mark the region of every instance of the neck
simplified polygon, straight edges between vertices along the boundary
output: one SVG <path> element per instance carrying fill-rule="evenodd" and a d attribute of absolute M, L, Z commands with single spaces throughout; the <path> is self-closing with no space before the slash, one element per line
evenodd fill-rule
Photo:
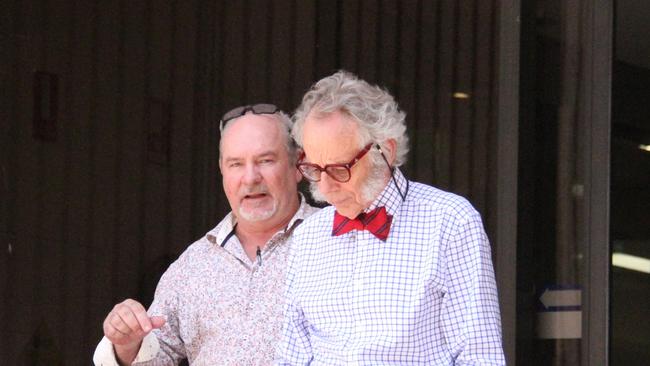
<path fill-rule="evenodd" d="M 296 198 L 296 202 L 293 205 L 293 209 L 284 217 L 274 220 L 273 218 L 268 220 L 256 222 L 251 222 L 243 220 L 238 220 L 235 234 L 239 240 L 247 255 L 252 259 L 255 257 L 257 248 L 263 249 L 272 236 L 287 226 L 297 211 L 300 203 Z"/>
<path fill-rule="evenodd" d="M 275 233 L 283 229 L 288 223 L 290 219 L 288 220 L 284 220 L 278 224 L 261 227 L 244 222 L 238 222 L 236 229 L 236 235 L 244 250 L 249 259 L 253 261 L 256 257 L 258 249 L 263 249 Z"/>

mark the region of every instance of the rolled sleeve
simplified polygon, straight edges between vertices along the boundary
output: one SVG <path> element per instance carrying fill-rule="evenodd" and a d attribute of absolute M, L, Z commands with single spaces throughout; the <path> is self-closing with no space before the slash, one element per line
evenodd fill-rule
<path fill-rule="evenodd" d="M 96 349 L 93 356 L 93 361 L 96 366 L 119 366 L 114 350 L 113 344 L 105 337 L 103 337 Z M 157 338 L 154 333 L 150 333 L 144 337 L 138 353 L 133 363 L 142 362 L 146 362 L 154 359 L 160 348 Z"/>

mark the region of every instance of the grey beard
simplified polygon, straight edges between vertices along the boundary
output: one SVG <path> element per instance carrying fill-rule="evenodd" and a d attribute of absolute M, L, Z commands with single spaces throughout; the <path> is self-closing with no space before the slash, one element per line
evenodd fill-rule
<path fill-rule="evenodd" d="M 255 222 L 262 221 L 266 220 L 270 218 L 276 213 L 277 209 L 277 203 L 274 199 L 273 205 L 270 209 L 260 212 L 249 212 L 241 207 L 238 209 L 239 216 L 248 221 Z"/>
<path fill-rule="evenodd" d="M 361 189 L 361 197 L 364 202 L 373 202 L 385 187 L 385 165 L 382 161 L 381 163 L 374 163 L 366 182 Z M 325 196 L 319 191 L 317 182 L 310 182 L 310 192 L 314 200 L 318 202 L 327 202 Z M 325 174 L 324 172 L 320 174 Z"/>
<path fill-rule="evenodd" d="M 239 206 L 238 212 L 239 216 L 248 221 L 263 221 L 268 219 L 274 215 L 277 210 L 277 204 L 276 200 L 272 196 L 273 200 L 273 206 L 268 210 L 263 211 L 259 212 L 250 212 Z M 259 184 L 251 187 L 246 187 L 239 193 L 242 195 L 258 194 L 259 193 L 268 194 L 269 192 L 268 188 L 263 184 Z"/>

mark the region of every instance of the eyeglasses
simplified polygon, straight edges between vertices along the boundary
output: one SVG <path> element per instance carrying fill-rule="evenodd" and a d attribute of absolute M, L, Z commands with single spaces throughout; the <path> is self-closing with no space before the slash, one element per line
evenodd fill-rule
<path fill-rule="evenodd" d="M 268 104 L 260 103 L 261 104 L 248 105 L 237 107 L 225 113 L 221 119 L 219 127 L 220 131 L 223 131 L 224 126 L 231 120 L 240 117 L 244 115 L 249 111 L 255 114 L 274 114 L 280 111 L 278 107 L 272 104 Z"/>
<path fill-rule="evenodd" d="M 348 182 L 351 178 L 351 174 L 350 169 L 360 160 L 365 156 L 374 144 L 372 142 L 364 147 L 350 162 L 337 164 L 328 164 L 323 167 L 316 164 L 302 162 L 305 156 L 303 153 L 296 166 L 303 176 L 308 180 L 312 182 L 319 182 L 321 179 L 321 173 L 324 172 L 337 182 L 343 183 Z"/>

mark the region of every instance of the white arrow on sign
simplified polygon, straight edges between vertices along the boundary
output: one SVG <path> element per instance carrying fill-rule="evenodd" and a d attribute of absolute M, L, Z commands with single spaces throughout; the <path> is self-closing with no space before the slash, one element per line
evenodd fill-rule
<path fill-rule="evenodd" d="M 540 298 L 540 300 L 546 308 L 554 307 L 575 306 L 581 306 L 581 289 L 546 289 Z"/>

